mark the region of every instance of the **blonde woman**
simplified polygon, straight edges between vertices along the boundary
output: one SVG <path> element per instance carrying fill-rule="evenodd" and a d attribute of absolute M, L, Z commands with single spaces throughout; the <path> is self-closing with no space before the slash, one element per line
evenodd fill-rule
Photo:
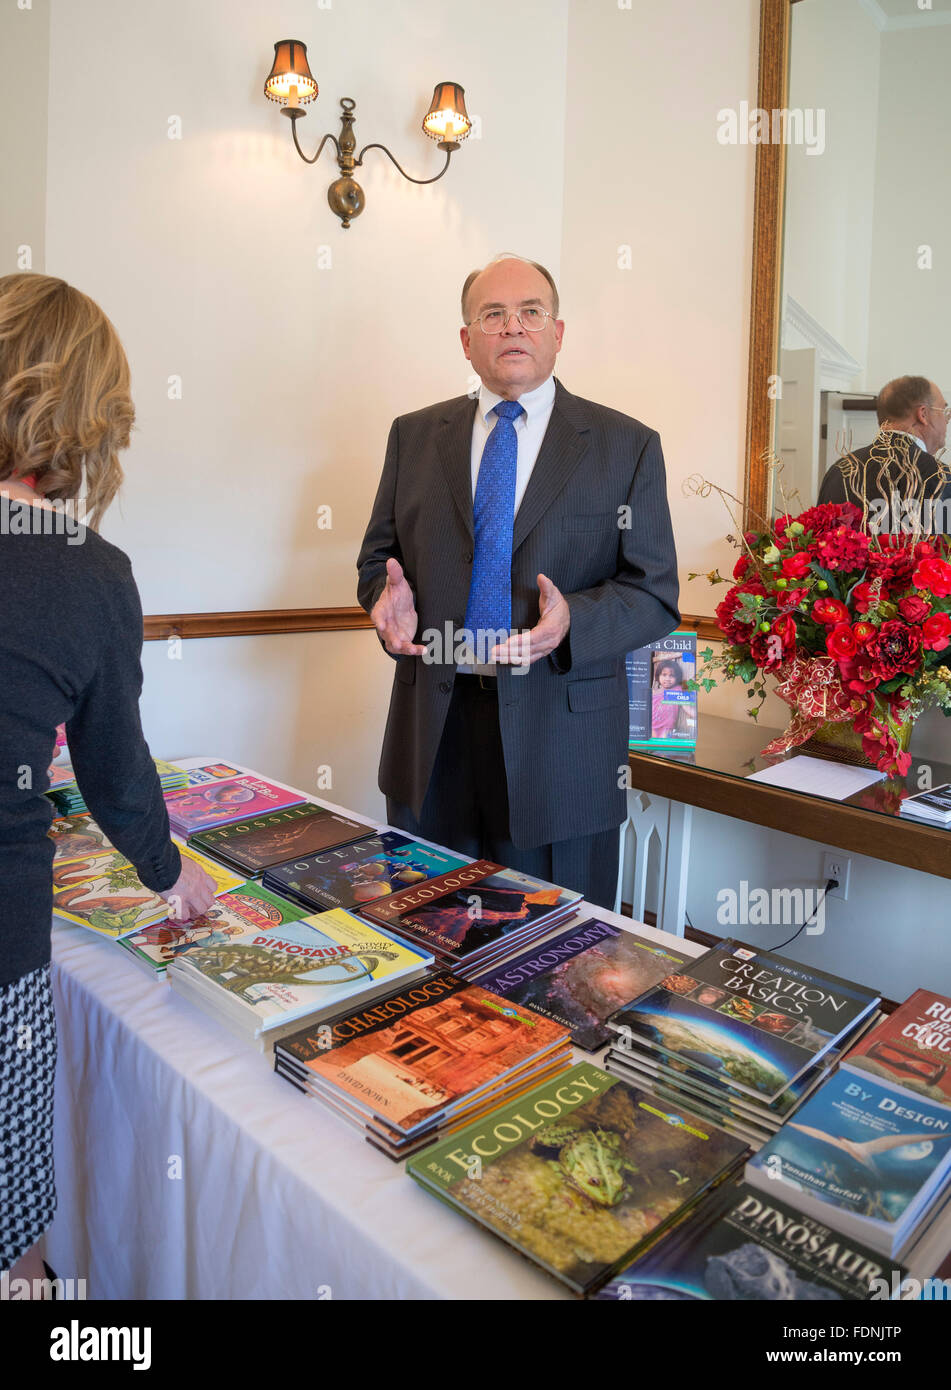
<path fill-rule="evenodd" d="M 77 781 L 92 815 L 150 888 L 167 898 L 178 897 L 180 919 L 189 921 L 213 902 L 213 881 L 190 861 L 183 861 L 172 840 L 158 778 L 140 724 L 142 613 L 129 559 L 95 532 L 123 477 L 117 454 L 127 446 L 134 417 L 127 360 L 113 327 L 96 303 L 63 281 L 34 273 L 0 277 L 0 919 L 0 1270 L 25 1280 L 44 1278 L 37 1244 L 55 1213 L 52 1116 L 56 1040 L 50 984 L 52 885 L 51 803 L 44 795 L 58 725 L 65 724 Z M 82 505 L 88 525 L 75 512 Z"/>

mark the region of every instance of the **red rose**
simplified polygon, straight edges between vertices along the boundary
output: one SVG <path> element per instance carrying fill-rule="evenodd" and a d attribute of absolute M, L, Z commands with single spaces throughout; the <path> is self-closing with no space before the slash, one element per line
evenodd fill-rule
<path fill-rule="evenodd" d="M 802 579 L 810 572 L 810 557 L 805 553 L 801 551 L 782 559 L 782 575 L 789 579 Z"/>
<path fill-rule="evenodd" d="M 784 655 L 791 651 L 795 648 L 797 634 L 795 622 L 791 615 L 786 614 L 774 620 L 772 627 L 772 633 L 779 637 L 782 643 Z"/>
<path fill-rule="evenodd" d="M 782 591 L 777 591 L 776 598 L 778 605 L 781 610 L 788 610 L 798 608 L 803 601 L 807 594 L 807 590 L 803 588 L 795 588 Z"/>
<path fill-rule="evenodd" d="M 910 624 L 919 624 L 924 622 L 931 612 L 930 605 L 916 594 L 899 600 L 898 609 L 903 619 Z"/>
<path fill-rule="evenodd" d="M 945 612 L 939 612 L 930 616 L 922 625 L 921 630 L 923 646 L 927 649 L 940 652 L 946 649 L 951 641 L 951 618 Z"/>
<path fill-rule="evenodd" d="M 919 564 L 913 575 L 912 582 L 916 588 L 929 591 L 936 597 L 946 597 L 951 594 L 951 564 L 939 559 L 925 558 Z"/>
<path fill-rule="evenodd" d="M 918 664 L 921 639 L 918 629 L 910 627 L 900 620 L 890 620 L 882 625 L 876 637 L 870 640 L 865 649 L 873 664 L 873 669 L 878 673 L 880 681 L 888 681 L 900 673 L 911 673 Z"/>
<path fill-rule="evenodd" d="M 838 661 L 845 661 L 854 656 L 858 645 L 851 627 L 847 622 L 837 624 L 826 633 L 826 646 L 830 655 Z"/>
<path fill-rule="evenodd" d="M 875 587 L 870 583 L 864 582 L 855 586 L 851 593 L 852 603 L 857 613 L 864 614 L 872 603 L 877 602 L 880 596 Z"/>
<path fill-rule="evenodd" d="M 743 552 L 737 560 L 733 570 L 733 576 L 738 580 L 742 579 L 745 575 L 750 565 L 750 560 L 747 554 Z"/>
<path fill-rule="evenodd" d="M 832 626 L 842 623 L 847 623 L 849 619 L 849 613 L 846 605 L 839 600 L 832 598 L 819 598 L 813 606 L 812 615 L 816 621 L 826 626 Z"/>
<path fill-rule="evenodd" d="M 876 635 L 877 630 L 873 624 L 864 620 L 860 620 L 852 625 L 852 631 L 858 645 L 865 645 L 872 638 Z"/>

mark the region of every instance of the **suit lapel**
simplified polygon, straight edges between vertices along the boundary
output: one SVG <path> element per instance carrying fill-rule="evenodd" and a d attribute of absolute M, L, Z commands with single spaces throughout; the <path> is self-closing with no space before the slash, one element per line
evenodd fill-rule
<path fill-rule="evenodd" d="M 443 424 L 436 436 L 436 448 L 446 475 L 450 491 L 470 537 L 474 535 L 473 514 L 471 457 L 473 422 L 478 399 L 462 398 L 457 405 L 453 405 L 448 410 Z"/>
<path fill-rule="evenodd" d="M 556 380 L 556 395 L 549 423 L 525 493 L 515 518 L 513 537 L 513 553 L 525 539 L 566 484 L 588 449 L 588 423 L 578 400 Z"/>

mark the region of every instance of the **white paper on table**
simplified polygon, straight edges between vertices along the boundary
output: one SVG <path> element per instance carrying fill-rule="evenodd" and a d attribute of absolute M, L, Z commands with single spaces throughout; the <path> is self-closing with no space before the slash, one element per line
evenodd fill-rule
<path fill-rule="evenodd" d="M 748 780 L 756 780 L 770 784 L 835 800 L 841 800 L 883 779 L 885 774 L 877 769 L 854 766 L 803 754 L 799 754 L 748 776 Z"/>

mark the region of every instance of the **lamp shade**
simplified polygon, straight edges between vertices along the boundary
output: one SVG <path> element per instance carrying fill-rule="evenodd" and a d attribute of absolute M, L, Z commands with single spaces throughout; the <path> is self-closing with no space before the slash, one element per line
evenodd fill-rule
<path fill-rule="evenodd" d="M 283 40 L 275 43 L 273 65 L 264 85 L 264 93 L 270 99 L 284 105 L 289 102 L 293 104 L 311 102 L 318 93 L 318 85 L 309 68 L 305 43 L 295 40 Z"/>
<path fill-rule="evenodd" d="M 472 128 L 466 110 L 463 87 L 454 82 L 440 82 L 435 88 L 431 105 L 422 123 L 424 133 L 437 142 L 454 142 L 464 140 Z"/>

